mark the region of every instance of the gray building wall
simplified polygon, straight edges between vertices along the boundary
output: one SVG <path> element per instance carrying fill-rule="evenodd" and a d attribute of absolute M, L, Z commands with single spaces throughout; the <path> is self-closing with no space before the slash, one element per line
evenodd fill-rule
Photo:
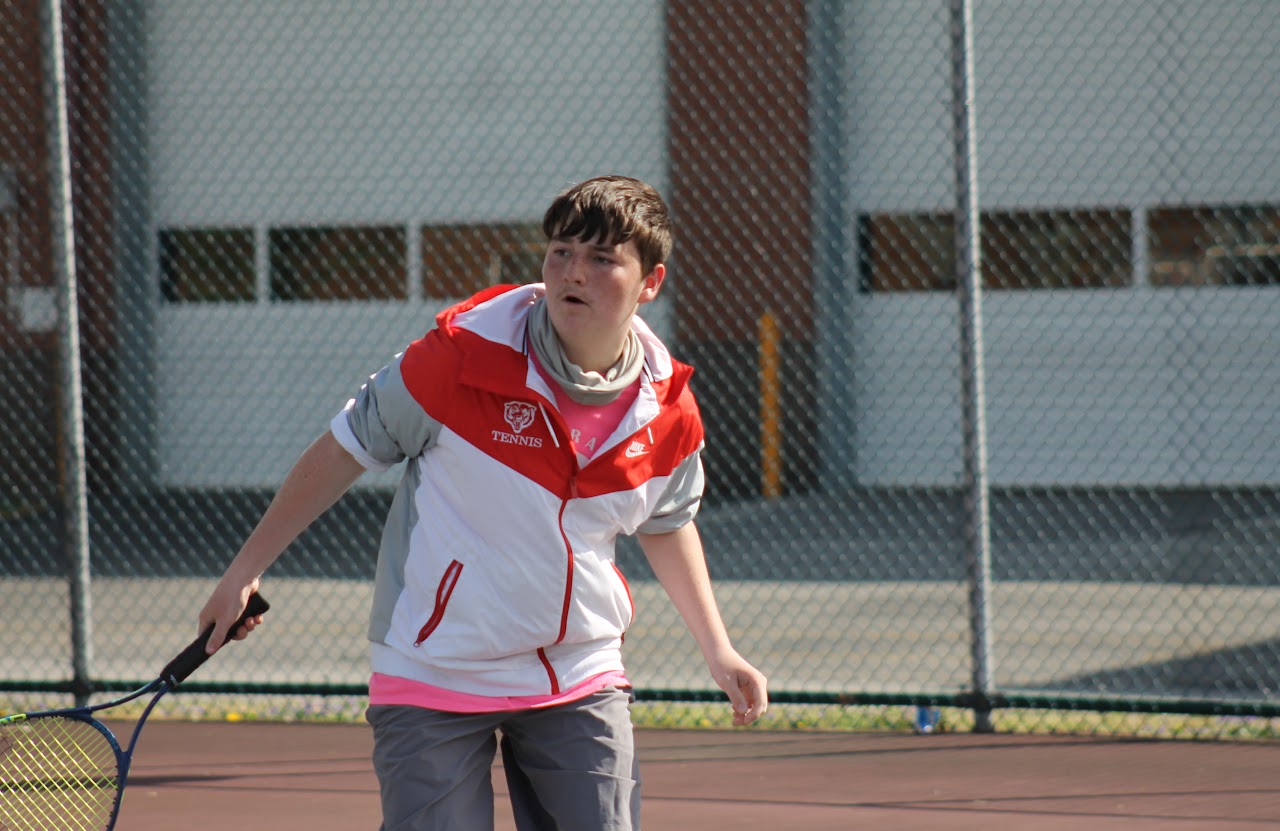
<path fill-rule="evenodd" d="M 604 170 L 623 170 L 668 188 L 663 9 L 659 0 L 528 4 L 509 0 L 471 9 L 443 3 L 424 16 L 408 2 L 387 2 L 355 12 L 340 4 L 156 2 L 146 8 L 151 209 L 155 228 L 288 225 L 531 221 L 564 184 Z M 1164 206 L 1280 203 L 1280 109 L 1270 104 L 1280 70 L 1280 5 L 1266 1 L 1214 3 L 975 0 L 977 148 L 983 209 L 1124 208 L 1136 214 Z M 989 292 L 985 320 L 992 484 L 1274 484 L 1280 466 L 1280 442 L 1266 413 L 1280 411 L 1280 293 L 1271 288 L 1153 289 L 1140 276 L 1131 289 Z M 428 325 L 440 304 L 413 298 L 402 304 L 157 304 L 159 482 L 193 487 L 271 487 L 362 378 Z M 826 415 L 828 481 L 868 484 L 952 485 L 961 474 L 956 306 L 947 295 L 851 293 L 843 360 L 826 362 L 847 406 Z M 846 7 L 842 32 L 847 224 L 864 214 L 948 211 L 952 195 L 947 5 L 939 0 L 863 0 Z M 669 306 L 648 310 L 656 329 L 669 334 Z"/>
<path fill-rule="evenodd" d="M 551 4 L 518 2 L 437 3 L 425 11 L 419 3 L 204 2 L 163 0 L 146 8 L 151 132 L 150 178 L 155 228 L 254 227 L 264 240 L 268 227 L 387 224 L 407 227 L 410 240 L 423 224 L 538 221 L 551 197 L 570 183 L 604 172 L 627 172 L 667 189 L 662 3 L 657 0 L 573 0 Z M 183 487 L 275 487 L 296 457 L 368 375 L 431 325 L 443 303 L 413 297 L 403 303 L 160 303 L 157 315 L 159 484 Z M 669 328 L 665 301 L 646 311 L 655 328 Z M 387 484 L 395 474 L 362 478 L 361 486 Z"/>
<path fill-rule="evenodd" d="M 1220 3 L 975 0 L 973 22 L 979 187 L 983 211 L 1109 207 L 1142 213 L 1161 206 L 1280 204 L 1280 108 L 1272 104 L 1280 77 L 1280 4 L 1265 1 Z M 1151 289 L 1139 273 L 1130 289 L 986 291 L 985 326 L 990 474 L 992 485 L 1163 485 L 1275 483 L 1280 476 L 1280 434 L 1270 414 L 1280 409 L 1280 294 L 1275 288 Z M 954 197 L 946 4 L 929 0 L 870 0 L 852 4 L 847 15 L 847 147 L 850 221 L 861 214 L 951 211 Z M 846 429 L 833 422 L 839 458 L 852 458 L 850 478 L 862 484 L 951 485 L 962 473 L 957 308 L 953 297 L 926 293 L 853 295 L 850 373 L 855 412 Z"/>

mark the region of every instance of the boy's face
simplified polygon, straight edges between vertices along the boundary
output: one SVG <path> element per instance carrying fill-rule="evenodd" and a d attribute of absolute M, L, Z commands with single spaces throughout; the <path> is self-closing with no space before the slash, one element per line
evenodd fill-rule
<path fill-rule="evenodd" d="M 549 241 L 542 269 L 546 290 L 549 316 L 570 360 L 589 371 L 603 371 L 616 362 L 638 306 L 655 299 L 665 276 L 665 265 L 659 264 L 648 274 L 643 274 L 638 250 L 633 241 L 617 245 L 571 238 L 558 238 Z"/>

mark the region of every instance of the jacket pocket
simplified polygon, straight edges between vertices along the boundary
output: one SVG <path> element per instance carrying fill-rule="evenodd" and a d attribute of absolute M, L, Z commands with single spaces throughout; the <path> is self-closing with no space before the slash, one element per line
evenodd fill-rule
<path fill-rule="evenodd" d="M 463 564 L 456 560 L 452 560 L 446 569 L 437 588 L 433 612 L 418 634 L 417 640 L 413 643 L 415 647 L 420 646 L 435 630 L 439 625 L 443 617 L 451 596 L 463 569 Z"/>

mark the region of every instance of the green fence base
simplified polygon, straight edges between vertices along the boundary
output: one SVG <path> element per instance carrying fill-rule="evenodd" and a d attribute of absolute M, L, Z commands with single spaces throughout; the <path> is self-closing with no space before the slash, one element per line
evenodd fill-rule
<path fill-rule="evenodd" d="M 770 693 L 770 703 L 812 705 L 950 707 L 985 712 L 1010 709 L 1021 709 L 1276 718 L 1280 716 L 1280 701 L 1225 700 L 1160 697 L 1121 697 L 1012 693 L 992 693 L 984 695 L 963 692 L 954 694 L 880 693 L 832 693 L 779 691 Z M 332 696 L 366 696 L 369 689 L 363 684 L 277 684 L 188 682 L 179 688 L 184 693 L 262 695 Z M 721 703 L 725 694 L 712 690 L 641 689 L 634 691 L 639 702 Z M 48 693 L 74 695 L 87 692 L 72 682 L 10 681 L 0 685 L 0 691 L 15 693 Z M 88 691 L 95 694 L 132 691 L 148 682 L 141 680 L 104 680 L 93 683 Z"/>

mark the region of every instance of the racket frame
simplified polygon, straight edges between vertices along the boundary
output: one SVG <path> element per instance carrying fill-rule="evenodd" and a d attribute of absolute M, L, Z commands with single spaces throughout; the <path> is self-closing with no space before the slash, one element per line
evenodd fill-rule
<path fill-rule="evenodd" d="M 164 678 L 157 678 L 146 685 L 121 697 L 100 704 L 16 714 L 0 718 L 0 729 L 19 727 L 39 720 L 52 718 L 77 721 L 92 727 L 106 739 L 115 757 L 115 792 L 111 811 L 105 827 L 108 831 L 114 827 L 121 804 L 134 752 L 145 722 L 158 703 L 173 688 Z M 107 725 L 95 717 L 94 713 L 116 707 L 142 697 L 153 692 L 155 693 L 133 727 L 127 747 L 122 747 L 117 737 Z"/>
<path fill-rule="evenodd" d="M 14 714 L 0 718 L 0 730 L 11 728 L 46 718 L 58 718 L 82 722 L 92 727 L 106 738 L 116 758 L 116 788 L 112 809 L 104 831 L 111 831 L 115 826 L 134 753 L 143 727 L 160 700 L 170 691 L 175 688 L 210 657 L 205 649 L 214 627 L 210 627 L 165 666 L 160 676 L 143 686 L 123 696 L 98 704 Z M 93 714 L 130 702 L 151 693 L 155 693 L 134 725 L 126 749 L 122 748 L 117 736 Z M 266 600 L 255 592 L 238 621 L 228 631 L 228 637 L 248 618 L 265 613 L 270 607 Z"/>

